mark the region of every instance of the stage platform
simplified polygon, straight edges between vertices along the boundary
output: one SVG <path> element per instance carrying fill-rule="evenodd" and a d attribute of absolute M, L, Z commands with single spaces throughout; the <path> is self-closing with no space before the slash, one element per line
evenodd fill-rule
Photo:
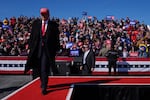
<path fill-rule="evenodd" d="M 112 99 L 111 100 L 117 100 L 115 96 L 119 96 L 118 99 L 119 100 L 149 100 L 150 98 L 150 94 L 149 96 L 150 90 L 150 77 L 148 76 L 51 76 L 49 77 L 48 90 L 48 94 L 46 95 L 42 95 L 41 93 L 40 82 L 39 78 L 36 79 L 27 84 L 19 89 L 15 91 L 9 95 L 1 99 L 4 100 L 91 100 L 92 97 L 92 100 L 110 100 L 110 97 L 112 97 Z"/>

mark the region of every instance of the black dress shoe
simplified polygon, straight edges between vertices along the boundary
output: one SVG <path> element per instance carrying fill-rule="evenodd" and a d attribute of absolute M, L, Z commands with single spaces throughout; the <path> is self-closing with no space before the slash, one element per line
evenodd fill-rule
<path fill-rule="evenodd" d="M 42 94 L 45 95 L 47 94 L 47 90 L 46 89 L 42 89 Z"/>

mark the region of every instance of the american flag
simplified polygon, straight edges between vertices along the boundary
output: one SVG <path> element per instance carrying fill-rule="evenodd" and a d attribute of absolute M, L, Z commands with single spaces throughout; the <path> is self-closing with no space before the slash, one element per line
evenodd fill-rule
<path fill-rule="evenodd" d="M 18 60 L 20 61 L 12 60 L 0 60 L 0 70 L 3 71 L 1 70 L 6 71 L 24 71 L 25 66 L 25 62 L 27 61 L 23 60 Z"/>

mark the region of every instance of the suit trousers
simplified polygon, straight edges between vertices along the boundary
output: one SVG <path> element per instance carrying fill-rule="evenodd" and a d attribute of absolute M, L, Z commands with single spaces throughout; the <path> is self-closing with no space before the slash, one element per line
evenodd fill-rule
<path fill-rule="evenodd" d="M 114 74 L 116 74 L 116 68 L 117 64 L 115 63 L 118 61 L 109 61 L 108 63 L 109 75 L 111 72 L 111 68 L 115 69 L 114 70 Z"/>
<path fill-rule="evenodd" d="M 41 72 L 40 76 L 41 84 L 41 88 L 46 89 L 48 82 L 48 77 L 50 72 L 50 68 L 48 58 L 46 54 L 46 53 L 45 49 L 42 49 L 41 58 Z"/>
<path fill-rule="evenodd" d="M 83 64 L 82 75 L 91 75 L 90 70 L 86 64 Z"/>

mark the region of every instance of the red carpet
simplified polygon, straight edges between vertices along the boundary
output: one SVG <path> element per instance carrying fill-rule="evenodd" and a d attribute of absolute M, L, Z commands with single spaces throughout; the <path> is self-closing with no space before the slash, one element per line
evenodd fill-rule
<path fill-rule="evenodd" d="M 116 76 L 102 76 L 104 77 L 98 76 L 51 76 L 53 77 L 49 77 L 48 92 L 48 94 L 43 96 L 41 93 L 40 82 L 40 81 L 41 80 L 37 79 L 27 85 L 16 91 L 3 99 L 6 100 L 66 100 L 67 95 L 71 85 L 74 84 L 133 84 L 133 85 L 137 84 L 141 85 L 139 84 L 149 85 L 150 83 L 150 77 L 131 77 L 127 76 L 122 77 Z"/>

